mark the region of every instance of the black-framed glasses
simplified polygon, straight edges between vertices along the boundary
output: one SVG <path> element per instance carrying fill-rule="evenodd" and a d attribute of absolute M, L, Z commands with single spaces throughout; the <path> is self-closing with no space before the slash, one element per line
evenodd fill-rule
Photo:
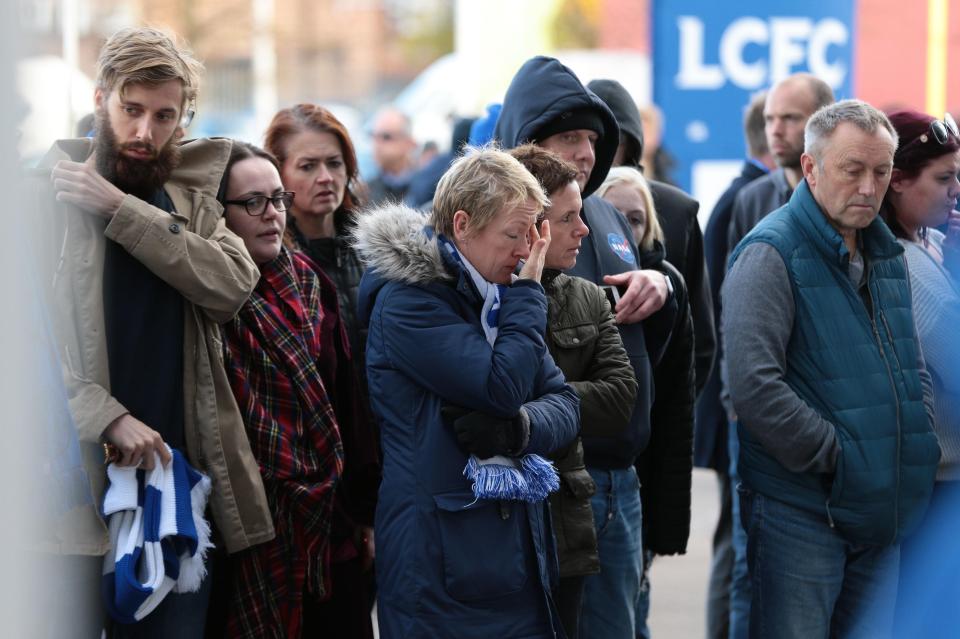
<path fill-rule="evenodd" d="M 270 201 L 278 212 L 283 212 L 287 211 L 294 201 L 295 193 L 290 191 L 284 191 L 271 196 L 261 195 L 254 195 L 248 198 L 240 200 L 224 200 L 224 204 L 243 205 L 247 213 L 252 216 L 262 216 L 266 211 L 267 203 Z"/>

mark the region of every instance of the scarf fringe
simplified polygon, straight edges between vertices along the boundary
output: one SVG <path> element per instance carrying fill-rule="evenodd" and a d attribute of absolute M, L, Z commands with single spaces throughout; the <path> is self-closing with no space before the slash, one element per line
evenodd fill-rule
<path fill-rule="evenodd" d="M 464 476 L 472 482 L 471 487 L 476 499 L 525 501 L 532 503 L 542 502 L 552 492 L 559 488 L 559 476 L 552 463 L 538 455 L 531 454 L 519 459 L 515 459 L 499 456 L 484 461 L 471 454 L 463 472 Z"/>

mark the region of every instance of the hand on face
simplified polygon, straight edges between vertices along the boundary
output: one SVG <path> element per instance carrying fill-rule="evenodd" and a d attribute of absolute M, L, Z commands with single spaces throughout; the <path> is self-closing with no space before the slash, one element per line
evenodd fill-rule
<path fill-rule="evenodd" d="M 87 162 L 81 163 L 63 160 L 57 163 L 50 174 L 58 201 L 74 205 L 84 211 L 110 220 L 119 208 L 125 196 L 123 192 L 98 173 L 95 167 L 95 159 L 93 154 Z"/>
<path fill-rule="evenodd" d="M 520 279 L 531 279 L 539 282 L 542 275 L 545 260 L 550 244 L 551 239 L 549 221 L 543 220 L 540 231 L 538 231 L 535 224 L 530 226 L 529 236 L 531 240 L 531 247 L 530 254 L 520 271 L 519 276 Z"/>

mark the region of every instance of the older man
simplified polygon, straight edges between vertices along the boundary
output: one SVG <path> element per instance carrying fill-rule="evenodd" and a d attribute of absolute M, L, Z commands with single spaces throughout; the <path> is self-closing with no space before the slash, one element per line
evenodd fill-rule
<path fill-rule="evenodd" d="M 723 288 L 723 332 L 729 365 L 731 399 L 739 417 L 741 493 L 753 593 L 749 632 L 755 637 L 886 636 L 890 631 L 900 540 L 915 528 L 930 498 L 940 449 L 933 431 L 930 386 L 916 334 L 903 250 L 876 214 L 890 179 L 897 136 L 886 116 L 864 102 L 848 100 L 821 109 L 807 121 L 801 165 L 804 176 L 787 204 L 763 220 L 733 251 L 730 270 Z"/>

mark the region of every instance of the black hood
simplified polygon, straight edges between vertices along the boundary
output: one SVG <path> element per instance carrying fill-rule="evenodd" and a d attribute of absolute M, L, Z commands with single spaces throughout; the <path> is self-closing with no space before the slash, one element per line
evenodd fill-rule
<path fill-rule="evenodd" d="M 596 79 L 587 84 L 587 88 L 592 91 L 607 104 L 613 113 L 622 133 L 634 141 L 633 152 L 634 157 L 624 158 L 624 162 L 638 167 L 640 166 L 644 142 L 641 116 L 634 100 L 627 90 L 617 80 L 603 79 Z"/>
<path fill-rule="evenodd" d="M 546 124 L 575 110 L 589 108 L 599 115 L 604 127 L 595 147 L 596 158 L 593 170 L 582 193 L 583 198 L 588 197 L 602 184 L 610 168 L 619 143 L 619 129 L 616 119 L 608 106 L 591 91 L 584 86 L 573 72 L 554 58 L 538 56 L 527 61 L 515 75 L 506 93 L 502 109 L 493 135 L 506 150 L 528 142 L 537 141 L 537 134 Z"/>

